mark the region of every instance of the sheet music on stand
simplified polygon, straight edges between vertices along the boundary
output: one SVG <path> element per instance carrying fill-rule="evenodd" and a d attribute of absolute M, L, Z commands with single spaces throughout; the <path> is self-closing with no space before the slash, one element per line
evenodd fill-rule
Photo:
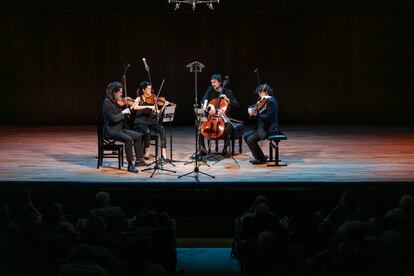
<path fill-rule="evenodd" d="M 165 107 L 163 115 L 162 122 L 173 122 L 175 114 L 175 110 L 176 106 L 169 106 Z"/>

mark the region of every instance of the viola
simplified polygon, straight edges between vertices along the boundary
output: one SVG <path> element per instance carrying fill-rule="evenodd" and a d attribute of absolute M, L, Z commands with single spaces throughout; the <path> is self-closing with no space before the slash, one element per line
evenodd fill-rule
<path fill-rule="evenodd" d="M 205 137 L 211 139 L 218 139 L 224 136 L 225 128 L 225 115 L 229 110 L 230 106 L 228 101 L 223 99 L 221 96 L 221 92 L 218 97 L 210 101 L 209 105 L 210 104 L 214 105 L 216 112 L 208 115 L 207 121 L 202 123 L 200 129 L 200 133 Z M 225 87 L 229 82 L 229 78 L 230 77 L 226 76 L 223 82 L 222 87 L 222 91 L 224 91 Z"/>

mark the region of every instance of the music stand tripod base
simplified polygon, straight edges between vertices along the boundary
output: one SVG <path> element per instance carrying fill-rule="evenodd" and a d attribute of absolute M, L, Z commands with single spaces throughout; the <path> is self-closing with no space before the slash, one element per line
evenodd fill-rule
<path fill-rule="evenodd" d="M 172 170 L 166 169 L 165 169 L 157 163 L 156 163 L 154 167 L 150 168 L 147 168 L 140 171 L 142 172 L 150 170 L 154 170 L 153 171 L 150 177 L 152 178 L 155 173 L 157 170 L 170 172 L 175 173 L 177 172 Z"/>
<path fill-rule="evenodd" d="M 199 174 L 204 174 L 202 175 L 208 176 L 214 179 L 215 179 L 215 176 L 205 173 L 201 171 L 200 171 L 198 167 L 195 167 L 193 171 L 189 172 L 179 176 L 177 177 L 179 178 L 187 176 L 196 178 L 197 180 Z M 193 176 L 189 174 L 191 174 L 194 173 L 197 175 Z"/>
<path fill-rule="evenodd" d="M 191 164 L 196 162 L 196 156 L 195 158 L 196 154 L 197 153 L 193 153 L 190 157 L 190 161 L 187 161 L 183 164 L 186 165 Z M 199 165 L 205 165 L 209 167 L 211 166 L 207 163 L 207 160 L 203 160 L 200 155 L 199 158 L 198 162 L 202 164 Z"/>

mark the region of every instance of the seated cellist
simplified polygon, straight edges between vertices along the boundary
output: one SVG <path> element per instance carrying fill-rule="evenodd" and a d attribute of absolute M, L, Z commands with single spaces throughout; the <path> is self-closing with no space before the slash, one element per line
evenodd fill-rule
<path fill-rule="evenodd" d="M 220 74 L 213 74 L 210 79 L 211 85 L 207 89 L 201 101 L 202 105 L 206 101 L 210 103 L 213 99 L 218 99 L 219 97 L 223 100 L 227 101 L 229 105 L 233 108 L 239 108 L 239 104 L 233 93 L 230 89 L 224 88 L 221 86 L 222 82 L 222 78 Z M 223 150 L 222 155 L 226 157 L 231 157 L 228 150 L 230 143 L 229 135 L 230 137 L 233 132 L 233 126 L 229 123 L 225 123 L 225 142 Z M 200 156 L 204 156 L 208 154 L 205 145 L 204 136 L 199 133 L 199 152 Z M 208 113 L 212 114 L 216 113 L 215 105 L 209 104 L 208 105 L 206 109 Z"/>

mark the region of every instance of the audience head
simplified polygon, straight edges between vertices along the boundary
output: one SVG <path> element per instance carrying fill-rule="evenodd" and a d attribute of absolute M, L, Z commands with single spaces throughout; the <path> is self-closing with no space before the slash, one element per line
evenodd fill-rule
<path fill-rule="evenodd" d="M 350 211 L 354 211 L 360 204 L 361 203 L 360 196 L 357 192 L 350 190 L 346 190 L 342 195 L 341 200 L 341 204 L 344 209 Z"/>
<path fill-rule="evenodd" d="M 263 232 L 261 232 L 258 236 L 257 241 L 260 249 L 264 250 L 269 249 L 269 250 L 273 249 L 276 242 L 276 238 L 275 237 L 271 232 L 265 231 Z"/>
<path fill-rule="evenodd" d="M 110 205 L 110 197 L 108 193 L 103 191 L 101 191 L 96 194 L 96 201 L 97 207 L 102 208 L 109 207 Z"/>
<path fill-rule="evenodd" d="M 256 206 L 256 216 L 264 216 L 268 215 L 270 211 L 268 206 L 264 203 L 261 203 Z"/>
<path fill-rule="evenodd" d="M 263 195 L 260 195 L 256 196 L 254 203 L 256 205 L 260 204 L 261 203 L 266 203 L 267 205 L 267 198 Z"/>
<path fill-rule="evenodd" d="M 403 209 L 404 211 L 408 213 L 412 213 L 414 210 L 414 198 L 410 195 L 406 194 L 401 197 L 399 205 L 399 208 Z"/>

